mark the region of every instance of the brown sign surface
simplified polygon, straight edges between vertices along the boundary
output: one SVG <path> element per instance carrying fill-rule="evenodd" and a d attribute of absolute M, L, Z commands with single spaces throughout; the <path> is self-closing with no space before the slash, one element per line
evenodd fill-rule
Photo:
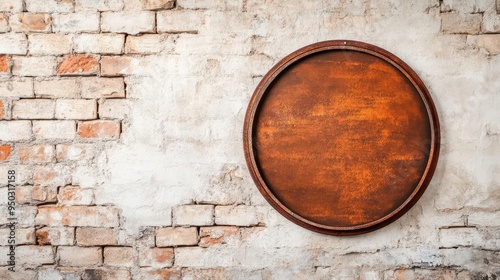
<path fill-rule="evenodd" d="M 425 190 L 433 174 L 439 154 L 439 128 L 438 117 L 432 100 L 424 84 L 409 66 L 389 52 L 375 46 L 355 41 L 326 41 L 307 46 L 287 56 L 268 72 L 256 89 L 248 107 L 244 129 L 244 146 L 246 159 L 252 176 L 259 190 L 273 207 L 288 219 L 306 228 L 322 233 L 338 235 L 351 235 L 375 230 L 397 219 L 412 207 Z"/>

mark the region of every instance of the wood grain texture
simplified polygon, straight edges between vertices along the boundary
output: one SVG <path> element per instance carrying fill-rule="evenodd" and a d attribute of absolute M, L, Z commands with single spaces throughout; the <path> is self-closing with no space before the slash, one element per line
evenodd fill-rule
<path fill-rule="evenodd" d="M 256 89 L 248 108 L 244 130 L 244 145 L 247 162 L 256 185 L 269 203 L 290 220 L 309 229 L 323 233 L 339 235 L 357 234 L 377 229 L 400 217 L 418 200 L 432 177 L 439 153 L 439 127 L 437 114 L 429 93 L 420 79 L 405 63 L 385 50 L 364 43 L 352 41 L 327 41 L 308 46 L 293 53 L 282 60 L 266 75 Z"/>

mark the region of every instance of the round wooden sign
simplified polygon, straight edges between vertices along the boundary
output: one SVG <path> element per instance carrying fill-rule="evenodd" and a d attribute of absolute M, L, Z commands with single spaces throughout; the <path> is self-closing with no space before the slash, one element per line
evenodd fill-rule
<path fill-rule="evenodd" d="M 273 207 L 288 219 L 301 226 L 317 232 L 336 235 L 350 235 L 368 232 L 382 227 L 397 219 L 411 208 L 422 195 L 431 179 L 438 159 L 440 134 L 437 112 L 427 89 L 413 70 L 401 60 L 387 51 L 369 44 L 353 41 L 336 40 L 317 43 L 300 49 L 284 58 L 267 73 L 255 90 L 247 111 L 244 127 L 244 147 L 246 160 L 255 183 L 262 194 Z"/>

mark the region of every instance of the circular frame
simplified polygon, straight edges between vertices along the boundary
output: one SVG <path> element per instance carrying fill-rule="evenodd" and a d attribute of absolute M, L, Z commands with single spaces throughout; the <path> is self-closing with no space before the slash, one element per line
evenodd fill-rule
<path fill-rule="evenodd" d="M 408 211 L 418 200 L 422 196 L 430 181 L 437 165 L 440 147 L 440 133 L 438 115 L 431 97 L 425 85 L 414 71 L 400 59 L 388 51 L 373 45 L 357 41 L 343 40 L 332 40 L 315 43 L 302 48 L 290 54 L 277 63 L 263 78 L 255 90 L 249 103 L 244 122 L 243 139 L 245 158 L 251 175 L 260 192 L 268 202 L 282 215 L 298 225 L 316 232 L 333 235 L 354 235 L 369 232 L 385 226 L 396 220 Z M 283 71 L 289 66 L 302 58 L 315 53 L 330 50 L 347 50 L 363 52 L 377 57 L 386 61 L 399 70 L 412 84 L 419 94 L 425 106 L 430 124 L 431 135 L 429 157 L 425 170 L 417 186 L 409 197 L 397 208 L 389 214 L 377 220 L 365 224 L 346 227 L 334 227 L 315 223 L 295 213 L 282 204 L 269 189 L 261 174 L 255 158 L 253 137 L 254 123 L 259 104 L 265 95 L 267 89 L 279 75 Z"/>

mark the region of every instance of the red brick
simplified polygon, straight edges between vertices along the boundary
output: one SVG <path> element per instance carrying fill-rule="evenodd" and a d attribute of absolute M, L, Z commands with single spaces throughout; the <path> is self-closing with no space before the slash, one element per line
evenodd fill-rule
<path fill-rule="evenodd" d="M 82 189 L 78 186 L 67 186 L 61 189 L 60 189 L 58 197 L 58 202 L 63 205 L 90 205 L 93 200 L 93 193 L 92 189 Z"/>
<path fill-rule="evenodd" d="M 64 227 L 58 228 L 44 227 L 36 230 L 36 236 L 38 244 L 43 245 L 73 245 L 74 241 L 74 228 Z"/>
<path fill-rule="evenodd" d="M 57 200 L 57 187 L 51 186 L 45 186 L 35 185 L 34 187 L 33 185 L 32 199 L 36 202 L 40 203 L 41 201 L 42 203 L 49 202 L 56 202 Z"/>
<path fill-rule="evenodd" d="M 18 148 L 19 158 L 22 162 L 36 162 L 40 163 L 47 162 L 55 162 L 55 150 L 53 145 L 33 144 L 35 145 L 19 145 L 15 147 Z"/>
<path fill-rule="evenodd" d="M 0 73 L 5 72 L 9 72 L 10 65 L 11 61 L 11 57 L 7 55 L 0 55 Z"/>
<path fill-rule="evenodd" d="M 84 227 L 86 228 L 77 228 L 76 233 L 76 238 L 78 246 L 93 246 L 112 245 L 117 245 L 117 240 L 115 236 L 115 231 L 111 228 L 90 228 Z"/>
<path fill-rule="evenodd" d="M 237 237 L 239 233 L 239 228 L 230 226 L 225 227 L 223 226 L 218 226 L 214 227 L 204 227 L 200 228 L 200 239 L 199 246 L 204 247 L 208 247 L 212 245 L 219 244 L 223 244 L 227 242 L 231 238 Z"/>
<path fill-rule="evenodd" d="M 108 206 L 64 206 L 44 205 L 38 207 L 38 212 L 35 220 L 36 224 L 42 225 L 59 226 L 80 226 L 103 227 L 113 227 L 118 226 L 118 212 L 115 208 Z"/>
<path fill-rule="evenodd" d="M 118 76 L 123 74 L 127 72 L 127 68 L 129 68 L 132 60 L 130 57 L 116 56 L 104 56 L 106 57 L 102 57 L 100 62 L 101 64 L 101 75 L 104 76 Z"/>
<path fill-rule="evenodd" d="M 159 268 L 170 267 L 173 265 L 173 261 L 174 253 L 172 248 L 143 248 L 139 254 L 139 265 L 142 267 L 154 267 Z"/>
<path fill-rule="evenodd" d="M 133 262 L 134 248 L 130 247 L 104 247 L 104 264 L 109 266 L 124 267 L 133 267 Z"/>
<path fill-rule="evenodd" d="M 196 245 L 198 242 L 198 232 L 196 227 L 167 227 L 165 228 L 160 228 L 156 230 L 156 246 L 161 247 L 168 247 L 186 245 Z"/>
<path fill-rule="evenodd" d="M 70 55 L 64 57 L 62 61 L 57 68 L 57 75 L 94 75 L 99 73 L 99 64 L 98 60 L 96 56 L 88 55 Z"/>
<path fill-rule="evenodd" d="M 35 184 L 39 185 L 50 186 L 61 186 L 68 185 L 71 181 L 71 171 L 69 167 L 61 165 L 49 165 L 47 166 L 37 166 L 35 167 L 33 180 Z"/>
<path fill-rule="evenodd" d="M 88 159 L 92 158 L 94 149 L 94 146 L 91 144 L 87 144 L 81 143 L 83 144 L 58 144 L 56 148 L 56 157 L 58 162 L 67 161 L 76 161 Z"/>
<path fill-rule="evenodd" d="M 34 32 L 51 32 L 51 24 L 52 20 L 50 15 L 46 14 L 36 13 L 22 13 L 20 14 L 15 14 L 9 17 L 9 21 L 12 31 L 19 32 L 25 32 L 29 31 Z"/>
<path fill-rule="evenodd" d="M 83 247 L 63 246 L 58 247 L 59 261 L 60 266 L 68 266 L 72 267 L 79 266 L 83 266 L 87 267 L 90 266 L 95 266 L 101 264 L 102 260 L 102 249 L 98 247 Z"/>
<path fill-rule="evenodd" d="M 2 100 L 0 100 L 0 119 L 3 119 L 5 115 L 5 108 L 4 101 Z"/>
<path fill-rule="evenodd" d="M 9 159 L 11 153 L 12 147 L 9 145 L 0 145 L 0 161 L 5 161 Z"/>
<path fill-rule="evenodd" d="M 120 122 L 112 121 L 101 121 L 90 121 L 82 122 L 78 123 L 77 133 L 80 137 L 85 138 L 111 139 L 115 139 L 119 138 L 120 132 Z"/>

